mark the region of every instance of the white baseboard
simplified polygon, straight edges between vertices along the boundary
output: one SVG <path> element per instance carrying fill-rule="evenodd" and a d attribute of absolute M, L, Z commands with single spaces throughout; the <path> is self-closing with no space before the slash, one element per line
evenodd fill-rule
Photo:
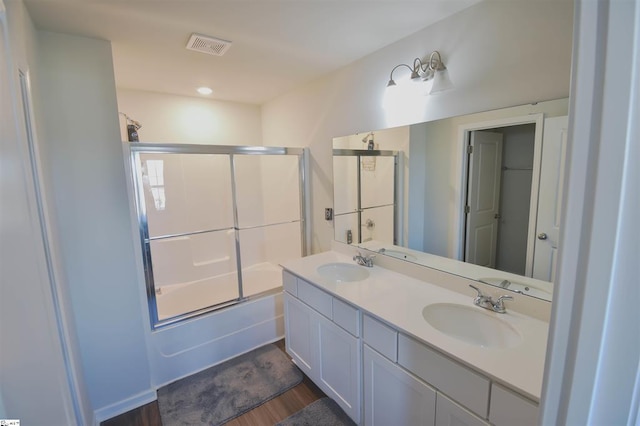
<path fill-rule="evenodd" d="M 150 389 L 126 399 L 94 411 L 94 420 L 93 422 L 94 426 L 98 426 L 101 422 L 127 412 L 154 401 L 158 398 L 155 389 Z"/>

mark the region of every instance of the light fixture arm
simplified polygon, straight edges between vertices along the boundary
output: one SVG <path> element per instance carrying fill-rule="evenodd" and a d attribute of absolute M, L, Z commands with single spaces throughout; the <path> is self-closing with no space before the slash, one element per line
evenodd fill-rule
<path fill-rule="evenodd" d="M 395 81 L 393 79 L 393 75 L 394 71 L 400 67 L 405 67 L 412 71 L 413 74 L 414 69 L 409 66 L 410 65 L 404 64 L 398 64 L 400 65 L 396 65 L 391 71 L 389 81 L 387 85 L 387 87 L 394 86 L 396 85 Z"/>
<path fill-rule="evenodd" d="M 434 79 L 437 73 L 444 76 L 448 84 L 444 88 L 441 82 L 439 86 L 438 92 L 453 87 L 448 77 L 446 66 L 443 64 L 441 56 L 438 51 L 433 51 L 430 55 L 428 61 L 423 61 L 419 58 L 415 58 L 413 62 L 413 67 L 406 64 L 400 64 L 395 66 L 391 71 L 387 87 L 397 86 L 392 76 L 395 70 L 401 67 L 405 67 L 411 71 L 411 81 L 428 81 Z"/>
<path fill-rule="evenodd" d="M 414 61 L 414 66 L 413 71 L 415 72 L 419 71 L 422 73 L 426 73 L 429 68 L 429 64 L 423 63 L 420 58 L 415 58 Z"/>
<path fill-rule="evenodd" d="M 430 56 L 428 66 L 430 70 L 435 71 L 442 71 L 446 69 L 442 61 L 440 53 L 437 51 L 433 51 Z"/>

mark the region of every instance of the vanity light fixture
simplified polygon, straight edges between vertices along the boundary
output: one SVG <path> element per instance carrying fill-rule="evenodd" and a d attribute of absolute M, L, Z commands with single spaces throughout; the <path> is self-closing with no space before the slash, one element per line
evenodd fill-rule
<path fill-rule="evenodd" d="M 393 76 L 394 71 L 401 67 L 407 67 L 411 72 L 410 80 L 417 83 L 432 81 L 432 85 L 429 94 L 432 94 L 450 89 L 454 86 L 449 77 L 447 68 L 443 63 L 439 51 L 433 51 L 429 57 L 428 61 L 424 62 L 419 58 L 415 58 L 412 66 L 405 64 L 400 64 L 394 67 L 390 74 L 390 78 L 387 84 L 387 89 L 396 86 Z"/>

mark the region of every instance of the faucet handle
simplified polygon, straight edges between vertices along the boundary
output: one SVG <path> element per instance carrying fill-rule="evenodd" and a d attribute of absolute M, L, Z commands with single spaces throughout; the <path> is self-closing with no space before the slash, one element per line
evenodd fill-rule
<path fill-rule="evenodd" d="M 362 266 L 371 267 L 373 267 L 373 259 L 376 255 L 369 255 L 371 256 L 364 255 L 364 256 L 359 252 L 358 251 L 356 255 L 354 255 L 353 260 L 358 264 Z"/>
<path fill-rule="evenodd" d="M 491 299 L 489 298 L 483 294 L 479 288 L 473 285 L 469 284 L 469 288 L 470 287 L 477 291 L 477 295 L 474 299 L 474 304 L 478 306 L 485 307 L 485 306 L 488 302 Z"/>
<path fill-rule="evenodd" d="M 482 297 L 484 297 L 484 295 L 479 288 L 474 285 L 470 284 L 469 283 L 469 287 L 470 287 L 475 290 L 476 290 L 478 299 L 479 298 Z"/>
<path fill-rule="evenodd" d="M 507 295 L 503 295 L 498 298 L 494 304 L 494 311 L 500 313 L 504 313 L 506 312 L 504 304 L 504 300 L 514 300 L 513 296 Z"/>

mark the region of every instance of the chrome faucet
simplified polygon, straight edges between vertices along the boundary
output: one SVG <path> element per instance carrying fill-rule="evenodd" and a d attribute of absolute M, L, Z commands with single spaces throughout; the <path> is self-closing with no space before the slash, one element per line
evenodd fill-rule
<path fill-rule="evenodd" d="M 474 304 L 478 306 L 486 309 L 491 310 L 497 313 L 507 313 L 504 305 L 504 300 L 513 300 L 513 297 L 508 295 L 502 295 L 495 301 L 489 296 L 482 293 L 479 288 L 475 286 L 470 284 L 469 286 L 477 291 L 477 295 L 474 299 Z"/>
<path fill-rule="evenodd" d="M 371 255 L 369 256 L 365 255 L 363 256 L 359 251 L 353 258 L 354 261 L 359 265 L 369 267 L 373 267 L 373 258 L 375 258 L 375 255 Z"/>

